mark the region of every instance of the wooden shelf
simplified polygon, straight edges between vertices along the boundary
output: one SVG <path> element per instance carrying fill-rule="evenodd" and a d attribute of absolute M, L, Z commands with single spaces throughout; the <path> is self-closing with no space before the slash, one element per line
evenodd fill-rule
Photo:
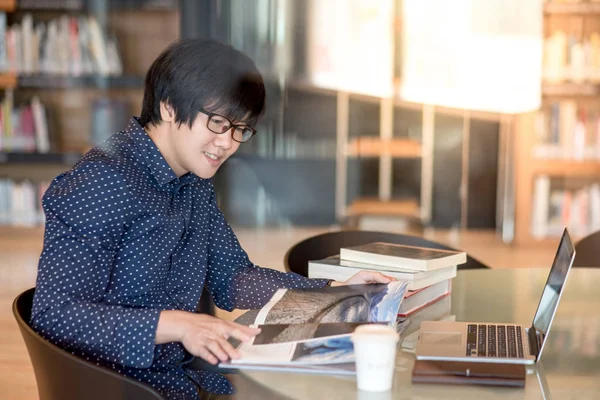
<path fill-rule="evenodd" d="M 542 83 L 542 94 L 545 96 L 596 96 L 600 95 L 600 84 L 590 83 L 582 83 L 582 84 L 567 82 L 554 84 L 548 83 Z"/>
<path fill-rule="evenodd" d="M 585 187 L 588 180 L 595 179 L 600 175 L 600 160 L 592 159 L 579 160 L 560 157 L 566 154 L 559 144 L 538 144 L 535 135 L 540 129 L 540 120 L 538 112 L 547 113 L 546 119 L 550 118 L 548 107 L 542 106 L 540 110 L 521 113 L 515 116 L 514 121 L 506 133 L 515 139 L 507 150 L 513 152 L 514 191 L 508 190 L 509 208 L 513 202 L 512 216 L 514 220 L 510 221 L 511 211 L 507 213 L 508 221 L 513 223 L 514 230 L 513 243 L 519 245 L 531 245 L 539 248 L 548 245 L 556 246 L 560 239 L 551 235 L 539 238 L 534 236 L 534 232 L 548 232 L 549 226 L 533 226 L 538 223 L 545 225 L 549 223 L 549 219 L 559 213 L 559 210 L 546 210 L 546 205 L 564 208 L 564 204 L 553 204 L 548 197 L 556 189 L 547 187 L 548 182 L 535 182 L 539 177 L 544 175 L 555 181 L 560 181 L 565 184 L 565 190 L 575 190 L 575 187 Z M 578 1 L 556 0 L 543 3 L 543 27 L 548 39 L 559 30 L 586 32 L 586 26 L 600 18 L 600 2 L 589 0 Z M 554 80 L 543 79 L 541 83 L 542 103 L 570 101 L 594 108 L 600 95 L 600 81 L 590 74 L 581 79 L 571 80 L 572 75 L 565 70 L 563 74 L 557 74 Z M 539 203 L 546 215 L 534 215 Z M 572 129 L 565 129 L 570 132 L 568 140 L 573 140 Z M 563 225 L 570 225 L 572 221 L 562 220 Z M 582 228 L 589 229 L 589 224 L 581 224 Z"/>
<path fill-rule="evenodd" d="M 34 75 L 23 75 L 18 77 L 17 87 L 22 88 L 45 89 L 78 88 L 96 87 L 99 88 L 143 88 L 144 77 L 140 76 L 123 75 L 117 76 L 103 76 L 99 75 L 83 76 L 51 75 L 49 74 L 38 74 Z"/>
<path fill-rule="evenodd" d="M 140 76 L 125 75 L 117 76 L 102 76 L 98 75 L 86 76 L 73 76 L 44 74 L 28 75 L 23 75 L 19 76 L 12 72 L 0 72 L 0 89 L 14 88 L 16 87 L 28 89 L 46 89 L 79 88 L 93 87 L 102 88 L 142 88 L 144 83 L 144 77 Z"/>
<path fill-rule="evenodd" d="M 92 8 L 90 4 L 98 0 L 59 0 L 54 2 L 46 0 L 42 1 L 38 0 L 19 0 L 16 8 L 20 10 L 33 11 L 37 10 L 50 11 L 84 11 Z M 107 11 L 126 10 L 139 10 L 143 11 L 158 10 L 176 10 L 178 7 L 178 0 L 108 0 L 105 5 L 101 5 L 100 9 L 106 8 Z M 15 0 L 12 0 L 14 5 Z"/>
<path fill-rule="evenodd" d="M 600 14 L 600 2 L 583 2 L 581 3 L 548 3 L 544 4 L 543 8 L 545 14 Z"/>
<path fill-rule="evenodd" d="M 348 146 L 348 156 L 365 157 L 377 157 L 388 154 L 394 158 L 421 158 L 422 154 L 422 147 L 420 142 L 414 140 L 404 139 L 383 140 L 377 137 L 361 137 L 352 140 Z"/>
<path fill-rule="evenodd" d="M 11 12 L 15 10 L 16 6 L 16 0 L 0 0 L 0 11 L 7 12 Z"/>
<path fill-rule="evenodd" d="M 374 215 L 397 216 L 402 216 L 420 219 L 420 208 L 418 202 L 414 199 L 382 201 L 375 198 L 356 199 L 349 207 L 347 211 L 348 216 Z"/>
<path fill-rule="evenodd" d="M 17 82 L 17 78 L 15 74 L 14 73 L 6 72 L 2 72 L 4 73 L 0 73 L 0 89 L 6 89 L 13 88 L 16 86 Z"/>
<path fill-rule="evenodd" d="M 0 151 L 0 164 L 18 163 L 25 164 L 58 164 L 73 165 L 83 156 L 79 153 L 74 152 L 62 153 L 41 153 L 29 152 L 31 153 L 23 152 L 4 152 Z"/>
<path fill-rule="evenodd" d="M 558 177 L 596 177 L 600 176 L 600 161 L 588 161 L 584 160 L 580 161 L 574 160 L 553 160 L 539 159 L 534 161 L 532 167 L 534 174 L 541 175 L 541 174 Z"/>

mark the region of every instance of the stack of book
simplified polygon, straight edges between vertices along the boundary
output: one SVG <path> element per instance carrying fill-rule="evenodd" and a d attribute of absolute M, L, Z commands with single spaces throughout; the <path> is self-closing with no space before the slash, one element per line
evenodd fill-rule
<path fill-rule="evenodd" d="M 309 262 L 309 277 L 331 279 L 339 281 L 344 281 L 354 275 L 360 270 L 376 271 L 400 280 L 408 281 L 408 288 L 398 316 L 411 316 L 420 310 L 450 295 L 452 279 L 457 275 L 457 266 L 466 262 L 466 253 L 461 251 L 443 250 L 378 242 L 351 247 L 341 248 L 339 255 Z"/>

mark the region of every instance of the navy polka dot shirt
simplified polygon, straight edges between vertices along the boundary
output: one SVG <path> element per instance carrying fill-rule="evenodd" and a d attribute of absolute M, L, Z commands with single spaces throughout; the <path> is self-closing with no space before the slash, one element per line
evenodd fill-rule
<path fill-rule="evenodd" d="M 204 286 L 210 292 L 217 306 L 225 310 L 261 308 L 278 288 L 320 287 L 326 285 L 326 280 L 311 280 L 292 273 L 287 274 L 256 266 L 251 262 L 217 206 L 212 182 L 198 177 L 190 173 L 178 178 L 136 118 L 132 118 L 126 130 L 116 134 L 102 145 L 91 150 L 72 169 L 55 178 L 43 198 L 46 223 L 43 249 L 40 259 L 31 322 L 34 329 L 47 339 L 79 356 L 150 384 L 170 399 L 193 399 L 198 397 L 198 386 L 213 393 L 232 393 L 234 389 L 224 377 L 216 373 L 185 369 L 191 358 L 180 343 L 154 344 L 160 310 L 195 311 Z"/>

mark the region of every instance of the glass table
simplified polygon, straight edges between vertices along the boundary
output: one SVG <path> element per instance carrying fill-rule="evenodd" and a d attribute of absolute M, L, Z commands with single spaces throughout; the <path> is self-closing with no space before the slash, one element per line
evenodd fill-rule
<path fill-rule="evenodd" d="M 411 384 L 411 372 L 415 357 L 412 352 L 399 349 L 392 391 L 380 394 L 357 391 L 355 377 L 242 370 L 243 376 L 278 398 L 300 400 L 350 399 L 371 400 L 404 399 L 550 399 L 588 399 L 600 397 L 600 289 L 600 268 L 573 268 L 571 272 L 556 315 L 541 362 L 529 368 L 525 388 L 504 388 L 477 386 L 418 384 Z M 537 269 L 501 269 L 460 271 L 454 280 L 450 300 L 450 317 L 460 321 L 519 323 L 530 327 L 549 270 L 544 268 Z"/>

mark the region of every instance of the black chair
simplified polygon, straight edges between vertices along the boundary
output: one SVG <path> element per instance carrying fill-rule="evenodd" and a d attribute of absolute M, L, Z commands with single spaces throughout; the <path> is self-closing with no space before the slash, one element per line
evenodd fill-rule
<path fill-rule="evenodd" d="M 308 238 L 296 244 L 289 249 L 285 256 L 284 263 L 287 271 L 295 272 L 303 276 L 308 276 L 308 262 L 312 260 L 318 260 L 338 254 L 341 247 L 346 247 L 376 242 L 385 242 L 413 246 L 428 247 L 436 249 L 449 250 L 456 250 L 450 247 L 416 236 L 383 232 L 352 230 L 344 230 L 342 231 L 325 233 Z M 473 269 L 490 268 L 467 254 L 467 263 L 458 266 L 459 270 L 468 269 Z"/>
<path fill-rule="evenodd" d="M 600 230 L 585 237 L 575 244 L 575 248 L 576 252 L 575 259 L 573 263 L 573 267 L 600 267 Z"/>
<path fill-rule="evenodd" d="M 14 300 L 12 309 L 25 343 L 34 369 L 40 400 L 107 400 L 166 400 L 163 396 L 149 386 L 105 368 L 77 357 L 42 338 L 29 325 L 35 287 L 22 293 Z"/>

